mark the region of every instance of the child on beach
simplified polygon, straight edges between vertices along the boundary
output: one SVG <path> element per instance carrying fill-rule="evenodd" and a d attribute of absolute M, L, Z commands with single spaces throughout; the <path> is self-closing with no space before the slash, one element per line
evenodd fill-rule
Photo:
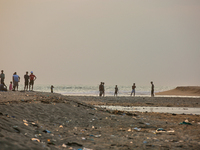
<path fill-rule="evenodd" d="M 9 86 L 9 90 L 12 90 L 12 81 L 11 81 Z"/>

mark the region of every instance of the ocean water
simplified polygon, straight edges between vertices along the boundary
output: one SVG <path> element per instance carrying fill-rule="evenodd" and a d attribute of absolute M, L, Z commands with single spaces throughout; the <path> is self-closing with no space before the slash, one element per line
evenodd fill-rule
<path fill-rule="evenodd" d="M 99 94 L 99 90 L 98 92 L 99 86 L 100 85 L 90 85 L 92 86 L 86 85 L 54 85 L 54 93 L 59 93 L 64 95 L 68 95 L 87 96 L 98 96 Z M 136 96 L 150 96 L 151 86 L 137 86 L 136 89 Z M 122 86 L 118 85 L 118 87 L 119 91 L 118 96 L 130 96 L 130 94 L 132 90 L 132 85 L 128 86 Z M 34 91 L 50 92 L 51 91 L 50 88 L 51 85 L 36 85 L 38 84 L 34 85 Z M 113 96 L 114 94 L 115 85 L 106 85 L 105 88 L 105 96 Z M 166 91 L 172 89 L 176 88 L 174 87 L 167 87 L 163 86 L 157 87 L 155 85 L 155 93 L 157 92 Z M 23 90 L 23 85 L 21 85 L 21 90 Z"/>

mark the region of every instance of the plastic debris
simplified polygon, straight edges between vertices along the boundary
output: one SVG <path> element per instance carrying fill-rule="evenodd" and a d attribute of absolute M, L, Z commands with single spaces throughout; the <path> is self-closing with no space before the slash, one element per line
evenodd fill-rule
<path fill-rule="evenodd" d="M 142 129 L 140 128 L 135 127 L 134 130 L 139 131 Z"/>
<path fill-rule="evenodd" d="M 63 128 L 62 124 L 61 126 L 60 124 L 59 128 Z"/>
<path fill-rule="evenodd" d="M 143 144 L 146 144 L 147 142 L 148 141 L 143 141 Z"/>
<path fill-rule="evenodd" d="M 25 122 L 24 125 L 28 126 L 27 122 L 26 124 Z"/>
<path fill-rule="evenodd" d="M 160 133 L 165 132 L 167 131 L 162 128 L 158 128 L 156 131 L 156 133 Z"/>
<path fill-rule="evenodd" d="M 16 132 L 19 133 L 20 133 L 20 129 L 19 131 L 18 126 L 13 126 L 13 130 L 14 128 Z"/>
<path fill-rule="evenodd" d="M 33 138 L 30 140 L 40 142 L 40 140 L 36 138 Z"/>
<path fill-rule="evenodd" d="M 68 147 L 64 144 L 61 146 L 65 148 Z"/>
<path fill-rule="evenodd" d="M 94 135 L 94 137 L 98 138 L 102 136 L 100 135 Z"/>
<path fill-rule="evenodd" d="M 166 130 L 162 128 L 159 128 L 155 131 L 166 131 Z"/>
<path fill-rule="evenodd" d="M 24 119 L 23 122 L 27 123 L 26 119 L 25 121 Z"/>
<path fill-rule="evenodd" d="M 184 122 L 179 123 L 180 125 L 184 125 L 182 124 L 187 125 L 193 125 L 191 123 L 183 121 Z"/>
<path fill-rule="evenodd" d="M 51 131 L 47 130 L 43 130 L 43 132 L 47 133 L 51 133 Z"/>
<path fill-rule="evenodd" d="M 185 121 L 185 122 L 189 122 L 187 118 Z"/>
<path fill-rule="evenodd" d="M 38 127 L 39 127 L 36 123 L 32 122 L 32 125 Z"/>
<path fill-rule="evenodd" d="M 131 130 L 132 129 L 128 129 L 129 133 Z"/>

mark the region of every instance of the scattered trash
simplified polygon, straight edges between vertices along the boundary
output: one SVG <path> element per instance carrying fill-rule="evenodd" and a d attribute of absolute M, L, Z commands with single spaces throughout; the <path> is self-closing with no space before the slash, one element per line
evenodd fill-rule
<path fill-rule="evenodd" d="M 140 128 L 135 127 L 134 130 L 140 131 L 142 129 Z"/>
<path fill-rule="evenodd" d="M 27 122 L 26 124 L 25 122 L 24 125 L 28 126 Z"/>
<path fill-rule="evenodd" d="M 155 131 L 166 131 L 166 130 L 162 128 L 159 128 Z"/>
<path fill-rule="evenodd" d="M 185 121 L 185 122 L 189 122 L 187 118 Z"/>
<path fill-rule="evenodd" d="M 36 138 L 33 138 L 30 140 L 40 142 L 40 140 Z"/>
<path fill-rule="evenodd" d="M 65 148 L 68 146 L 64 144 L 61 146 Z"/>
<path fill-rule="evenodd" d="M 102 136 L 100 135 L 94 135 L 94 137 L 98 138 Z"/>
<path fill-rule="evenodd" d="M 38 127 L 39 127 L 36 123 L 32 122 L 32 125 Z"/>
<path fill-rule="evenodd" d="M 150 123 L 145 123 L 146 125 L 150 125 Z"/>
<path fill-rule="evenodd" d="M 41 137 L 43 135 L 39 134 L 35 134 L 35 137 Z"/>
<path fill-rule="evenodd" d="M 43 130 L 43 132 L 47 133 L 51 133 L 51 131 L 47 130 Z"/>
<path fill-rule="evenodd" d="M 132 129 L 128 129 L 129 133 L 131 130 Z"/>
<path fill-rule="evenodd" d="M 19 133 L 20 133 L 20 129 L 19 131 L 18 126 L 13 126 L 13 130 L 14 128 L 16 132 Z"/>
<path fill-rule="evenodd" d="M 24 119 L 23 122 L 27 123 L 26 119 L 25 121 Z"/>
<path fill-rule="evenodd" d="M 179 123 L 181 126 L 182 124 L 189 125 L 193 125 L 191 123 L 183 121 L 184 122 Z"/>
<path fill-rule="evenodd" d="M 63 128 L 62 124 L 61 126 L 60 124 L 59 128 Z"/>
<path fill-rule="evenodd" d="M 147 142 L 148 141 L 143 141 L 143 144 L 146 144 Z"/>

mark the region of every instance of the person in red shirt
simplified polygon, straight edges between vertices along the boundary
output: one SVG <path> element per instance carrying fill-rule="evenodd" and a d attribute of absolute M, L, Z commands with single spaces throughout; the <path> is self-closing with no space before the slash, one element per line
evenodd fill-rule
<path fill-rule="evenodd" d="M 36 80 L 36 76 L 32 73 L 34 72 L 32 70 L 31 73 L 29 77 L 30 81 L 29 88 L 29 92 L 30 90 L 31 85 L 32 87 L 32 92 L 33 90 L 34 81 Z"/>

